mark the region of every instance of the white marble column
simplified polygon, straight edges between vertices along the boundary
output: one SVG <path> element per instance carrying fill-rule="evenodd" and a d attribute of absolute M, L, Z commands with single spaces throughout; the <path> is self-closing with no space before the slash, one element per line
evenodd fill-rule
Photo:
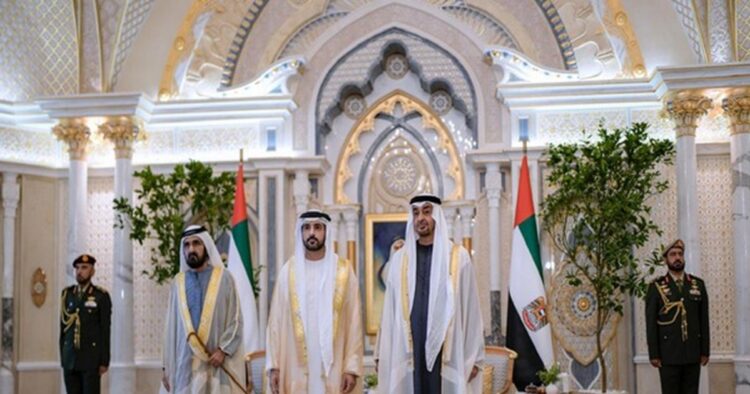
<path fill-rule="evenodd" d="M 491 311 L 491 316 L 492 322 L 491 326 L 492 342 L 487 345 L 502 345 L 502 305 L 501 250 L 500 202 L 502 190 L 502 176 L 500 172 L 500 162 L 494 162 L 485 164 L 486 173 L 485 176 L 485 190 L 488 203 L 488 219 L 489 231 L 488 235 L 489 251 Z"/>
<path fill-rule="evenodd" d="M 113 314 L 111 336 L 110 393 L 130 394 L 135 392 L 135 383 L 136 373 L 134 353 L 135 346 L 134 341 L 133 276 L 133 246 L 130 237 L 130 225 L 126 221 L 122 229 L 114 228 L 113 261 L 113 288 L 111 293 Z M 132 201 L 133 193 L 133 174 L 132 165 L 133 143 L 142 131 L 137 121 L 129 117 L 116 117 L 108 120 L 99 127 L 99 131 L 104 138 L 114 143 L 116 159 L 114 183 L 115 189 L 115 198 L 125 198 Z"/>
<path fill-rule="evenodd" d="M 14 308 L 14 269 L 15 224 L 16 212 L 20 196 L 20 187 L 17 181 L 18 174 L 7 172 L 3 174 L 2 193 L 3 217 L 3 270 L 2 293 L 2 328 L 2 343 L 0 343 L 0 359 L 4 367 L 0 369 L 0 394 L 13 394 L 15 384 L 14 382 L 13 347 L 14 335 L 13 337 L 14 318 L 13 314 Z"/>
<path fill-rule="evenodd" d="M 340 256 L 339 247 L 340 243 L 339 242 L 339 228 L 341 220 L 341 212 L 336 209 L 328 209 L 327 212 L 331 217 L 331 231 L 330 231 L 332 242 L 334 252 Z"/>
<path fill-rule="evenodd" d="M 695 141 L 696 131 L 700 118 L 705 115 L 712 105 L 711 99 L 701 95 L 688 92 L 680 92 L 667 102 L 667 112 L 675 123 L 676 143 L 676 161 L 678 208 L 678 236 L 685 242 L 685 255 L 686 271 L 701 276 L 699 225 L 697 191 L 697 157 Z M 701 368 L 700 386 L 699 390 L 701 394 L 708 394 L 709 380 L 708 368 Z"/>
<path fill-rule="evenodd" d="M 735 389 L 737 394 L 750 394 L 750 283 L 748 279 L 750 275 L 750 89 L 744 89 L 724 99 L 723 106 L 726 115 L 731 119 L 731 133 L 730 142 L 733 183 L 733 212 L 735 279 L 735 319 L 736 323 L 735 368 Z"/>
<path fill-rule="evenodd" d="M 293 197 L 297 215 L 299 215 L 307 210 L 310 197 L 310 192 L 309 171 L 305 170 L 297 170 L 295 173 L 295 177 L 293 183 Z"/>
<path fill-rule="evenodd" d="M 343 215 L 345 223 L 347 246 L 347 252 L 346 256 L 356 273 L 358 272 L 357 249 L 356 243 L 357 235 L 357 226 L 359 222 L 359 206 L 355 205 L 350 205 L 345 208 Z"/>
<path fill-rule="evenodd" d="M 675 123 L 676 141 L 676 162 L 678 206 L 678 235 L 685 243 L 685 258 L 687 270 L 700 276 L 700 248 L 697 188 L 697 160 L 695 140 L 695 135 L 699 120 L 711 107 L 711 99 L 702 96 L 685 93 L 680 93 L 667 102 L 667 112 Z"/>
<path fill-rule="evenodd" d="M 447 231 L 449 237 L 452 241 L 456 242 L 460 242 L 460 238 L 455 238 L 455 226 L 454 226 L 457 216 L 457 209 L 455 205 L 443 203 L 442 208 L 446 223 Z"/>
<path fill-rule="evenodd" d="M 67 144 L 69 156 L 68 185 L 68 215 L 67 238 L 68 252 L 65 261 L 66 283 L 75 284 L 75 276 L 71 264 L 74 259 L 87 251 L 87 191 L 88 170 L 86 158 L 86 152 L 90 135 L 90 130 L 82 118 L 63 118 L 53 129 L 53 134 L 60 140 Z"/>
<path fill-rule="evenodd" d="M 472 227 L 473 221 L 475 208 L 473 203 L 469 202 L 460 206 L 459 209 L 461 229 L 462 239 L 462 244 L 467 250 L 472 257 L 473 255 L 473 236 Z"/>

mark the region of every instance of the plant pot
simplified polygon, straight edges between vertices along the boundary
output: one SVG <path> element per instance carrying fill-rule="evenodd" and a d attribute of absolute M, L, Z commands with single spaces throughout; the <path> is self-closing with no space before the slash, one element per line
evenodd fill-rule
<path fill-rule="evenodd" d="M 553 383 L 548 385 L 545 388 L 545 393 L 548 394 L 558 394 L 560 393 L 560 389 L 558 388 L 556 384 Z"/>

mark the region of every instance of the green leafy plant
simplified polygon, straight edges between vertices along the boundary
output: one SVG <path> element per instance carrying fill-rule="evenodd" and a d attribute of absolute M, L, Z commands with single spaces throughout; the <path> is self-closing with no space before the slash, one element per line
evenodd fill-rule
<path fill-rule="evenodd" d="M 672 164 L 675 150 L 672 141 L 649 138 L 647 131 L 648 124 L 635 122 L 631 127 L 608 130 L 601 123 L 595 135 L 584 132 L 583 141 L 552 146 L 547 153 L 547 165 L 550 171 L 547 180 L 553 192 L 546 197 L 542 205 L 543 226 L 555 248 L 562 252 L 563 262 L 572 265 L 565 278 L 571 286 L 579 286 L 586 282 L 591 286 L 596 303 L 596 332 L 597 358 L 602 368 L 602 391 L 607 390 L 607 378 L 602 345 L 602 331 L 614 313 L 622 315 L 626 295 L 643 297 L 647 286 L 647 280 L 654 272 L 659 260 L 657 250 L 651 251 L 651 259 L 639 259 L 635 252 L 646 245 L 651 236 L 663 234 L 652 218 L 649 198 L 665 191 L 668 187 L 659 170 L 660 166 Z"/>
<path fill-rule="evenodd" d="M 372 389 L 377 387 L 378 383 L 378 378 L 377 374 L 372 373 L 374 374 L 369 374 L 365 375 L 364 380 L 364 384 L 366 389 Z"/>
<path fill-rule="evenodd" d="M 544 386 L 552 384 L 558 381 L 559 375 L 561 371 L 558 363 L 554 363 L 549 369 L 542 370 L 537 372 L 537 375 L 541 381 Z"/>
<path fill-rule="evenodd" d="M 156 239 L 156 245 L 151 248 L 151 268 L 141 272 L 161 285 L 179 272 L 179 250 L 182 230 L 192 224 L 205 225 L 210 234 L 220 235 L 228 228 L 234 201 L 234 173 L 229 172 L 214 174 L 212 166 L 191 160 L 188 164 L 177 164 L 171 174 L 156 174 L 148 167 L 134 173 L 134 177 L 140 180 L 141 187 L 134 192 L 140 204 L 134 204 L 124 197 L 113 200 L 116 213 L 116 227 L 123 228 L 126 221 L 131 225 L 130 238 L 142 245 L 147 239 Z"/>

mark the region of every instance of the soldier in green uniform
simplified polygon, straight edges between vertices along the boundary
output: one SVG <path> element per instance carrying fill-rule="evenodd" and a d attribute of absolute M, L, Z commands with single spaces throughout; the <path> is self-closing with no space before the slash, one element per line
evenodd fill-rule
<path fill-rule="evenodd" d="M 95 272 L 94 265 L 96 261 L 92 256 L 85 254 L 75 259 L 73 265 L 75 269 L 77 285 L 72 285 L 62 290 L 59 346 L 66 390 L 69 394 L 79 393 L 96 394 L 100 393 L 100 378 L 108 369 L 110 357 L 111 298 L 105 289 L 90 283 Z"/>
<path fill-rule="evenodd" d="M 705 366 L 709 359 L 709 314 L 708 297 L 703 279 L 684 272 L 684 242 L 678 239 L 666 249 L 663 255 L 669 273 L 658 278 L 649 286 L 646 298 L 646 321 L 649 358 L 652 365 L 659 369 L 662 393 L 698 393 L 701 364 Z"/>

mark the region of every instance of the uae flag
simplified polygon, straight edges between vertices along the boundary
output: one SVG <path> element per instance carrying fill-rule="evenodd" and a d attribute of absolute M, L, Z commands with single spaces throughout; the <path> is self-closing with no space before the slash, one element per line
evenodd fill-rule
<path fill-rule="evenodd" d="M 240 163 L 236 178 L 236 186 L 233 215 L 231 222 L 231 233 L 227 266 L 234 278 L 235 284 L 239 298 L 243 322 L 243 344 L 245 352 L 248 353 L 262 349 L 261 345 L 256 303 L 253 285 L 253 270 L 251 261 L 250 246 L 247 215 L 244 190 L 243 167 Z"/>
<path fill-rule="evenodd" d="M 507 346 L 519 354 L 514 364 L 513 381 L 518 391 L 523 391 L 529 383 L 540 384 L 537 372 L 551 366 L 553 359 L 551 332 L 546 312 L 546 299 L 542 273 L 539 243 L 527 159 L 524 155 L 521 165 L 513 233 L 509 289 L 509 302 L 507 322 Z"/>

